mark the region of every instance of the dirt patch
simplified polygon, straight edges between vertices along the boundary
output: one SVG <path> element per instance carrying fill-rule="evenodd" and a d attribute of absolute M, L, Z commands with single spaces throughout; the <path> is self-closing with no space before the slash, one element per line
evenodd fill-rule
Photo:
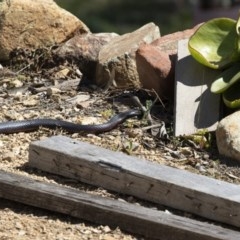
<path fill-rule="evenodd" d="M 130 119 L 120 126 L 110 132 L 97 135 L 91 134 L 67 133 L 60 129 L 52 130 L 42 128 L 37 131 L 28 133 L 18 133 L 6 135 L 0 133 L 0 169 L 24 175 L 42 181 L 52 182 L 108 197 L 119 199 L 137 204 L 145 204 L 130 196 L 122 196 L 116 193 L 109 192 L 103 189 L 92 187 L 74 180 L 66 179 L 59 176 L 48 174 L 31 168 L 27 165 L 28 159 L 28 148 L 31 141 L 39 140 L 54 135 L 62 134 L 78 140 L 84 141 L 116 151 L 122 151 L 128 154 L 147 159 L 151 161 L 234 183 L 240 184 L 240 172 L 239 167 L 228 161 L 220 160 L 214 139 L 214 133 L 208 133 L 204 136 L 204 141 L 197 142 L 192 139 L 172 137 L 173 116 L 172 103 L 157 101 L 151 109 L 151 117 L 157 125 L 164 122 L 168 137 L 161 132 L 162 127 L 147 130 L 148 124 L 147 119 Z M 147 91 L 130 89 L 126 90 L 110 90 L 106 92 L 90 88 L 82 87 L 76 91 L 73 87 L 59 89 L 59 84 L 66 83 L 75 80 L 80 80 L 77 65 L 71 63 L 52 64 L 48 63 L 46 68 L 42 60 L 34 61 L 27 61 L 24 57 L 24 64 L 15 61 L 2 70 L 0 77 L 0 122 L 6 121 L 39 118 L 57 118 L 77 123 L 101 123 L 106 121 L 112 116 L 121 111 L 137 106 L 132 100 L 132 96 L 137 96 L 145 107 L 151 105 L 155 99 Z M 139 237 L 130 235 L 122 232 L 118 229 L 112 229 L 107 226 L 99 226 L 88 223 L 81 220 L 1 199 L 0 206 L 0 239 L 7 239 L 33 239 L 140 239 Z M 211 145 L 206 149 L 206 140 Z M 149 204 L 150 207 L 156 207 Z"/>

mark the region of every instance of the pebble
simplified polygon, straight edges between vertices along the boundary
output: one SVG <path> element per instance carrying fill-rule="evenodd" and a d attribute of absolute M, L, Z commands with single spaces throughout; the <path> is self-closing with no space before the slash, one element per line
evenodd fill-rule
<path fill-rule="evenodd" d="M 54 95 L 54 94 L 58 94 L 61 93 L 61 90 L 55 87 L 51 87 L 47 88 L 47 95 L 48 97 Z"/>
<path fill-rule="evenodd" d="M 5 152 L 7 153 L 3 153 L 2 156 L 2 160 L 5 161 L 10 162 L 14 161 L 15 157 L 15 155 L 11 152 Z"/>
<path fill-rule="evenodd" d="M 191 156 L 192 154 L 192 152 L 191 148 L 187 147 L 181 147 L 183 148 L 179 148 L 179 150 L 181 153 L 182 154 L 185 156 Z"/>
<path fill-rule="evenodd" d="M 109 226 L 104 226 L 102 229 L 102 230 L 104 233 L 108 233 L 112 231 Z"/>
<path fill-rule="evenodd" d="M 29 100 L 25 100 L 21 103 L 23 103 L 23 106 L 28 107 L 30 107 L 38 105 L 39 101 L 35 99 L 27 99 Z"/>
<path fill-rule="evenodd" d="M 17 79 L 14 79 L 16 80 L 12 81 L 13 86 L 17 88 L 18 88 L 23 86 L 23 82 Z"/>
<path fill-rule="evenodd" d="M 205 173 L 206 171 L 205 167 L 203 166 L 199 163 L 198 162 L 195 166 L 195 168 L 201 172 L 201 173 Z"/>
<path fill-rule="evenodd" d="M 20 229 L 24 228 L 23 227 L 22 223 L 18 222 L 16 222 L 15 225 L 16 228 L 20 230 Z"/>
<path fill-rule="evenodd" d="M 130 138 L 140 137 L 143 136 L 143 130 L 141 129 L 130 129 L 126 131 L 126 132 Z"/>
<path fill-rule="evenodd" d="M 205 160 L 208 160 L 210 158 L 209 154 L 203 154 L 202 158 Z"/>

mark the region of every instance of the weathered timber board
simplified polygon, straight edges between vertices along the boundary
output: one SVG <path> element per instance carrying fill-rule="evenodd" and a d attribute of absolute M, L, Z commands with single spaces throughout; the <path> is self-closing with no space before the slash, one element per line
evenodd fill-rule
<path fill-rule="evenodd" d="M 86 143 L 74 140 L 70 138 L 62 136 L 55 136 L 44 140 L 34 142 L 30 144 L 29 155 L 29 165 L 48 172 L 79 180 L 86 183 L 98 186 L 121 193 L 128 194 L 153 202 L 162 204 L 176 209 L 183 210 L 210 219 L 240 227 L 240 186 L 217 180 L 204 176 L 191 173 L 187 171 L 149 162 L 149 161 L 130 156 L 119 152 L 115 152 Z"/>
<path fill-rule="evenodd" d="M 188 50 L 188 38 L 183 40 L 179 41 L 178 48 L 178 60 L 176 64 L 175 83 L 175 97 L 174 114 L 175 118 L 174 125 L 174 130 L 175 136 L 192 134 L 201 129 L 208 129 L 210 132 L 215 130 L 220 117 L 220 95 L 211 93 L 210 90 L 210 86 L 214 79 L 218 76 L 219 72 L 215 70 L 206 67 L 197 62 L 190 54 Z"/>
<path fill-rule="evenodd" d="M 206 223 L 201 222 L 155 210 L 150 209 L 132 204 L 102 197 L 69 188 L 47 183 L 40 182 L 27 177 L 5 172 L 0 170 L 0 197 L 37 207 L 66 214 L 100 224 L 106 224 L 113 227 L 118 227 L 129 232 L 143 235 L 148 238 L 166 240 L 174 239 L 183 240 L 187 239 L 196 240 L 214 240 L 218 239 L 233 240 L 238 240 L 240 236 L 240 232 Z"/>

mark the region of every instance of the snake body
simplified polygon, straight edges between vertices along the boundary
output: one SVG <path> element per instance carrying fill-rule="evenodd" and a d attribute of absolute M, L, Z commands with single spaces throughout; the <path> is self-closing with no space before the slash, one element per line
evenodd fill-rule
<path fill-rule="evenodd" d="M 118 114 L 114 116 L 107 122 L 102 124 L 94 125 L 83 125 L 61 120 L 53 119 L 38 119 L 28 120 L 12 121 L 4 122 L 0 123 L 0 134 L 8 134 L 22 132 L 26 132 L 35 131 L 39 129 L 39 127 L 43 127 L 52 129 L 59 128 L 71 133 L 77 133 L 81 132 L 88 133 L 101 133 L 109 131 L 115 128 L 129 118 L 137 116 L 142 116 L 142 111 L 135 109 L 131 109 L 133 110 L 126 111 Z"/>

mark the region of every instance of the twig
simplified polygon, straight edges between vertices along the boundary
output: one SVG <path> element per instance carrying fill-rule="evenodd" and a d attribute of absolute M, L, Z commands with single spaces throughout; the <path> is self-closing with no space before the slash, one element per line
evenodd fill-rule
<path fill-rule="evenodd" d="M 163 124 L 161 123 L 157 124 L 154 124 L 150 126 L 143 127 L 142 130 L 147 130 L 158 127 L 162 127 Z"/>

